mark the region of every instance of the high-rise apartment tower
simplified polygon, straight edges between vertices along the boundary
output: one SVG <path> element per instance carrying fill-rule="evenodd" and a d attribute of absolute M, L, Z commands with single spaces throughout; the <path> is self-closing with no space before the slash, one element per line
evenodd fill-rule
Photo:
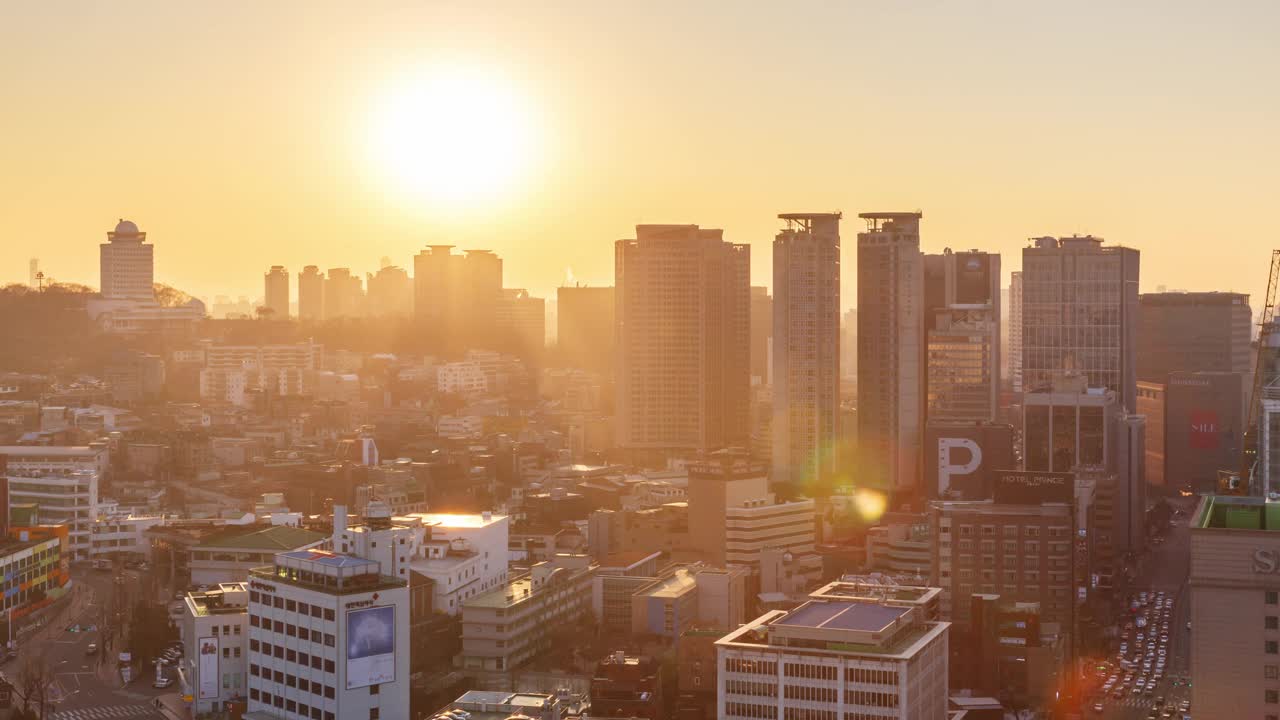
<path fill-rule="evenodd" d="M 638 225 L 635 238 L 615 242 L 617 357 L 617 435 L 619 447 L 662 454 L 672 451 L 712 450 L 732 445 L 744 446 L 749 437 L 749 245 L 724 242 L 721 230 L 688 225 Z"/>
<path fill-rule="evenodd" d="M 858 216 L 867 222 L 867 231 L 858 235 L 858 440 L 862 483 L 891 491 L 912 491 L 918 486 L 923 418 L 923 275 L 919 228 L 921 212 L 907 213 L 863 213 Z"/>
<path fill-rule="evenodd" d="M 264 307 L 269 310 L 271 319 L 284 320 L 289 318 L 289 275 L 283 266 L 275 265 L 264 275 Z"/>
<path fill-rule="evenodd" d="M 786 225 L 776 236 L 773 246 L 774 301 L 773 310 L 773 481 L 797 483 L 808 487 L 828 479 L 834 474 L 839 403 L 840 275 L 840 213 L 779 215 Z"/>

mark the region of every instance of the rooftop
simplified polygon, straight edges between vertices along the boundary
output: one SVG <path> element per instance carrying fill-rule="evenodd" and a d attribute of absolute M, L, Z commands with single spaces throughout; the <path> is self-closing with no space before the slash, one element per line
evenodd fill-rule
<path fill-rule="evenodd" d="M 247 612 L 248 587 L 246 583 L 240 582 L 218 584 L 217 588 L 209 591 L 188 593 L 185 599 L 187 605 L 193 616 L 200 617 L 223 614 L 238 614 Z"/>
<path fill-rule="evenodd" d="M 470 529 L 487 527 L 505 520 L 509 516 L 497 514 L 461 514 L 439 513 L 415 513 L 410 516 L 420 518 L 423 524 L 444 528 L 466 528 Z"/>
<path fill-rule="evenodd" d="M 696 574 L 685 568 L 681 568 L 669 575 L 659 579 L 637 591 L 651 597 L 666 598 L 677 598 L 696 586 Z"/>
<path fill-rule="evenodd" d="M 1194 514 L 1190 524 L 1192 528 L 1209 529 L 1280 532 L 1280 501 L 1248 496 L 1221 496 L 1207 495 L 1202 498 Z"/>
<path fill-rule="evenodd" d="M 838 601 L 830 602 L 819 602 L 811 601 L 802 605 L 774 623 L 780 625 L 818 629 L 855 630 L 866 632 L 882 632 L 909 611 L 909 608 L 867 603 Z"/>
<path fill-rule="evenodd" d="M 268 526 L 255 525 L 231 527 L 221 530 L 205 537 L 196 548 L 231 548 L 243 550 L 253 550 L 282 552 L 295 550 L 324 541 L 328 536 L 322 533 L 286 526 Z"/>

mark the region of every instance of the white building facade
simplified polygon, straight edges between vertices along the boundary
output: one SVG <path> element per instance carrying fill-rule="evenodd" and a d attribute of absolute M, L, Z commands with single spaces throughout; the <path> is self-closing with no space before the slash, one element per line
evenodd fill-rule
<path fill-rule="evenodd" d="M 109 452 L 105 447 L 81 446 L 0 446 L 0 456 L 7 456 L 9 504 L 32 503 L 37 504 L 40 522 L 47 524 L 65 524 L 69 526 L 70 556 L 72 560 L 87 560 L 91 551 L 91 530 L 98 513 L 98 492 L 101 475 L 107 467 Z"/>
<path fill-rule="evenodd" d="M 812 718 L 826 720 L 944 720 L 947 716 L 948 643 L 950 623 L 926 621 L 923 607 L 839 600 L 813 600 L 791 611 L 771 611 L 717 641 L 717 717 L 724 720 Z"/>
<path fill-rule="evenodd" d="M 273 567 L 253 570 L 249 583 L 248 624 L 248 712 L 244 717 L 250 720 L 328 720 L 409 718 L 409 598 L 407 581 L 383 575 L 376 561 L 312 550 L 278 554 Z"/>
<path fill-rule="evenodd" d="M 183 689 L 192 696 L 192 708 L 196 715 L 229 710 L 228 703 L 243 701 L 247 691 L 247 616 L 248 591 L 246 583 L 224 583 L 206 592 L 188 593 L 183 599 L 182 615 L 179 624 L 184 650 L 182 674 L 187 686 Z"/>

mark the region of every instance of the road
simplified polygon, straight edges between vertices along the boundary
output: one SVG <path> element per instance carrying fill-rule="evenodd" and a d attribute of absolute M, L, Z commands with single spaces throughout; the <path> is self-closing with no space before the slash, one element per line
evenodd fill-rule
<path fill-rule="evenodd" d="M 1144 720 L 1155 705 L 1155 697 L 1162 697 L 1175 709 L 1182 700 L 1190 700 L 1191 690 L 1185 683 L 1174 686 L 1175 679 L 1189 678 L 1190 672 L 1190 636 L 1186 626 L 1189 618 L 1189 599 L 1188 584 L 1190 549 L 1190 535 L 1187 523 L 1194 503 L 1183 501 L 1174 506 L 1186 510 L 1183 515 L 1174 519 L 1174 527 L 1168 531 L 1162 544 L 1152 545 L 1139 576 L 1133 584 L 1134 592 L 1162 590 L 1175 600 L 1170 626 L 1167 663 L 1164 677 L 1150 697 L 1128 693 L 1121 699 L 1107 698 L 1103 701 L 1105 710 L 1100 717 L 1110 720 Z"/>
<path fill-rule="evenodd" d="M 118 641 L 110 653 L 101 650 L 95 655 L 86 655 L 89 643 L 104 645 L 100 630 L 73 633 L 66 628 L 75 625 L 87 627 L 101 622 L 103 601 L 114 591 L 115 574 L 82 569 L 72 569 L 73 581 L 77 586 L 71 606 L 57 623 L 52 623 L 19 645 L 17 658 L 7 664 L 3 671 L 15 682 L 22 666 L 32 656 L 45 660 L 55 673 L 50 695 L 53 709 L 46 714 L 52 720 L 144 720 L 170 718 L 155 707 L 155 697 L 174 691 L 151 688 L 154 673 L 149 670 L 123 688 L 113 658 L 123 644 Z M 137 587 L 136 578 L 125 577 L 125 593 Z"/>

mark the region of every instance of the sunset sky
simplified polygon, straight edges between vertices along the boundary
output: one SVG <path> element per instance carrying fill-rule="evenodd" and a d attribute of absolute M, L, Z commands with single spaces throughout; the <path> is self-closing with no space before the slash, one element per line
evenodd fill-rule
<path fill-rule="evenodd" d="M 0 164 L 0 210 L 10 237 L 0 245 L 0 282 L 25 281 L 29 256 L 57 279 L 97 284 L 98 245 L 120 216 L 136 221 L 156 247 L 157 279 L 199 295 L 260 293 L 268 265 L 376 268 L 381 255 L 411 269 L 413 253 L 429 242 L 492 249 L 505 258 L 506 284 L 549 296 L 570 270 L 580 282 L 612 283 L 613 240 L 632 236 L 635 223 L 686 222 L 725 229 L 727 240 L 753 243 L 753 280 L 768 283 L 777 212 L 844 211 L 845 303 L 852 306 L 858 211 L 922 209 L 924 250 L 974 247 L 1003 253 L 1005 270 L 1017 269 L 1026 237 L 1089 232 L 1142 250 L 1142 287 L 1262 292 L 1271 247 L 1280 247 L 1280 4 L 1272 2 L 474 2 L 411 2 L 27 2 L 0 7 Z"/>

